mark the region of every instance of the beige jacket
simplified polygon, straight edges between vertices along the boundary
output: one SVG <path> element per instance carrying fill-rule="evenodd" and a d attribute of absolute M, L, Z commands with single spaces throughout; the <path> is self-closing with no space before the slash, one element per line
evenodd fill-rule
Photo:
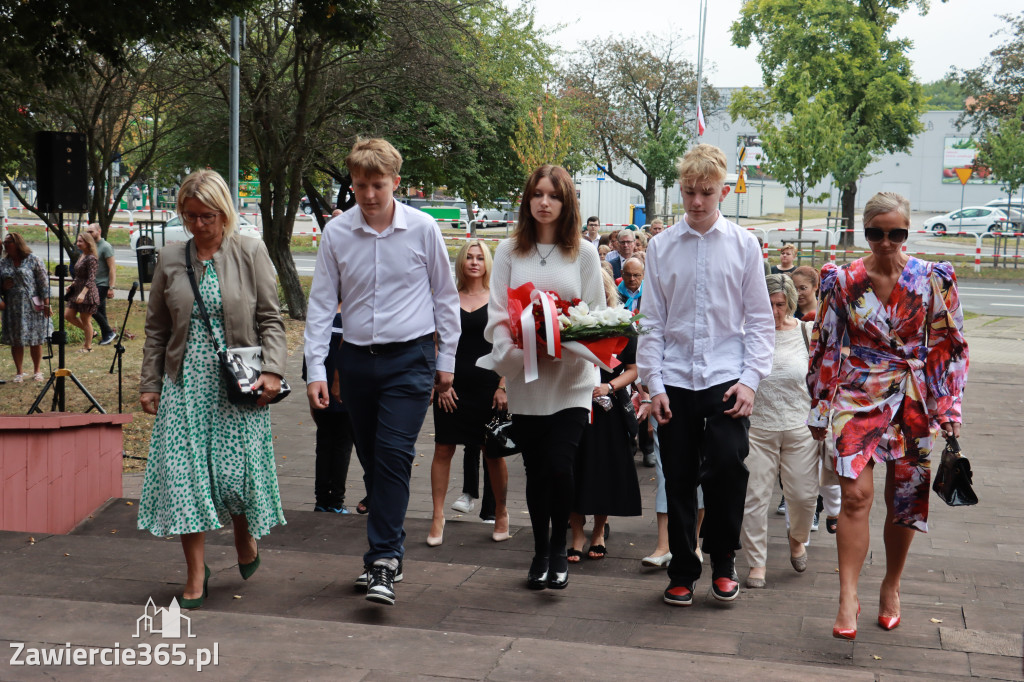
<path fill-rule="evenodd" d="M 226 343 L 230 347 L 262 346 L 262 367 L 265 371 L 284 376 L 287 348 L 283 319 L 280 314 L 275 271 L 263 241 L 238 236 L 233 233 L 226 236 L 213 258 L 221 289 Z M 162 247 L 150 291 L 146 323 L 146 337 L 139 392 L 161 392 L 163 375 L 178 378 L 186 347 L 192 310 L 195 299 L 185 268 L 185 242 Z M 192 244 L 192 257 L 198 282 L 202 279 L 203 269 Z"/>

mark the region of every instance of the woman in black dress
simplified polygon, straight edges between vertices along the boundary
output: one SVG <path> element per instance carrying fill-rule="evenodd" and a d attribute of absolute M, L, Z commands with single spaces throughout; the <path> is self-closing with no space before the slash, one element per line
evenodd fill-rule
<path fill-rule="evenodd" d="M 578 562 L 582 556 L 586 515 L 594 515 L 594 524 L 588 556 L 592 559 L 601 559 L 606 555 L 607 516 L 640 516 L 642 512 L 641 496 L 633 455 L 633 440 L 637 433 L 637 423 L 626 388 L 637 380 L 636 339 L 630 339 L 629 344 L 616 356 L 620 363 L 612 372 L 600 370 L 600 384 L 593 389 L 592 422 L 584 430 L 574 468 L 575 499 L 570 519 L 572 531 L 572 548 L 567 552 L 569 563 Z M 622 306 L 611 276 L 603 272 L 609 307 Z"/>
<path fill-rule="evenodd" d="M 483 447 L 485 426 L 491 418 L 493 410 L 507 410 L 506 391 L 500 376 L 494 372 L 476 366 L 477 359 L 491 352 L 491 344 L 484 339 L 484 330 L 487 322 L 491 265 L 491 253 L 480 239 L 465 242 L 455 260 L 456 281 L 460 299 L 462 330 L 456 354 L 456 367 L 454 385 L 447 391 L 435 396 L 433 407 L 435 434 L 435 448 L 431 469 L 431 480 L 433 507 L 432 525 L 426 541 L 429 546 L 442 545 L 445 521 L 444 504 L 449 482 L 451 463 L 457 444 Z M 509 519 L 506 503 L 508 472 L 503 458 L 485 458 L 495 498 L 495 526 L 491 538 L 497 542 L 509 539 Z"/>

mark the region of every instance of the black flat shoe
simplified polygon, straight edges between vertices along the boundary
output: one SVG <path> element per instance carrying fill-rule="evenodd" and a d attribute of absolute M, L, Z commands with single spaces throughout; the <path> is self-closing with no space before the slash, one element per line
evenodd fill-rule
<path fill-rule="evenodd" d="M 527 585 L 529 589 L 538 590 L 545 589 L 548 585 L 548 577 L 549 573 L 548 566 L 548 557 L 534 557 L 527 578 Z"/>
<path fill-rule="evenodd" d="M 551 564 L 547 578 L 547 587 L 551 589 L 563 589 L 568 585 L 569 573 L 568 569 L 569 567 L 566 553 L 559 556 L 552 557 L 550 564 Z"/>

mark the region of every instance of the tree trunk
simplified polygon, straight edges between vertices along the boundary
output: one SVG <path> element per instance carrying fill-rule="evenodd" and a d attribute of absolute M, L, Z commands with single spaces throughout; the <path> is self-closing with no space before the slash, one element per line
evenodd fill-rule
<path fill-rule="evenodd" d="M 798 239 L 802 239 L 802 235 L 804 215 L 804 209 L 805 191 L 801 191 L 799 198 L 799 206 L 798 229 Z"/>
<path fill-rule="evenodd" d="M 281 248 L 280 239 L 266 239 L 270 235 L 265 235 L 269 255 L 277 270 L 277 274 L 289 316 L 293 319 L 304 320 L 306 316 L 307 303 L 303 289 L 289 249 L 286 242 L 284 248 Z M 287 226 L 275 226 L 275 232 L 282 231 L 287 231 Z M 275 222 L 285 222 L 280 218 L 276 218 Z"/>
<path fill-rule="evenodd" d="M 838 245 L 847 247 L 853 246 L 854 242 L 852 230 L 854 226 L 854 218 L 857 187 L 856 180 L 842 187 L 840 199 L 841 215 L 845 223 L 841 229 L 846 231 L 841 231 Z"/>
<path fill-rule="evenodd" d="M 645 209 L 645 216 L 644 220 L 646 224 L 650 224 L 652 219 L 652 212 L 654 212 L 656 207 L 656 202 L 657 184 L 655 178 L 649 177 L 647 182 L 646 189 L 644 193 Z"/>

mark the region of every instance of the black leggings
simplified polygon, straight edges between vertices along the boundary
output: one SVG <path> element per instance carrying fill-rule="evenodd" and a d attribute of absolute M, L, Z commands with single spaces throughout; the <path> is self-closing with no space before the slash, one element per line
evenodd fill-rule
<path fill-rule="evenodd" d="M 551 415 L 513 415 L 513 438 L 522 450 L 526 474 L 526 498 L 534 536 L 536 555 L 546 557 L 563 555 L 566 550 L 566 533 L 574 496 L 574 461 L 583 432 L 589 421 L 589 411 L 583 408 L 570 408 Z"/>

